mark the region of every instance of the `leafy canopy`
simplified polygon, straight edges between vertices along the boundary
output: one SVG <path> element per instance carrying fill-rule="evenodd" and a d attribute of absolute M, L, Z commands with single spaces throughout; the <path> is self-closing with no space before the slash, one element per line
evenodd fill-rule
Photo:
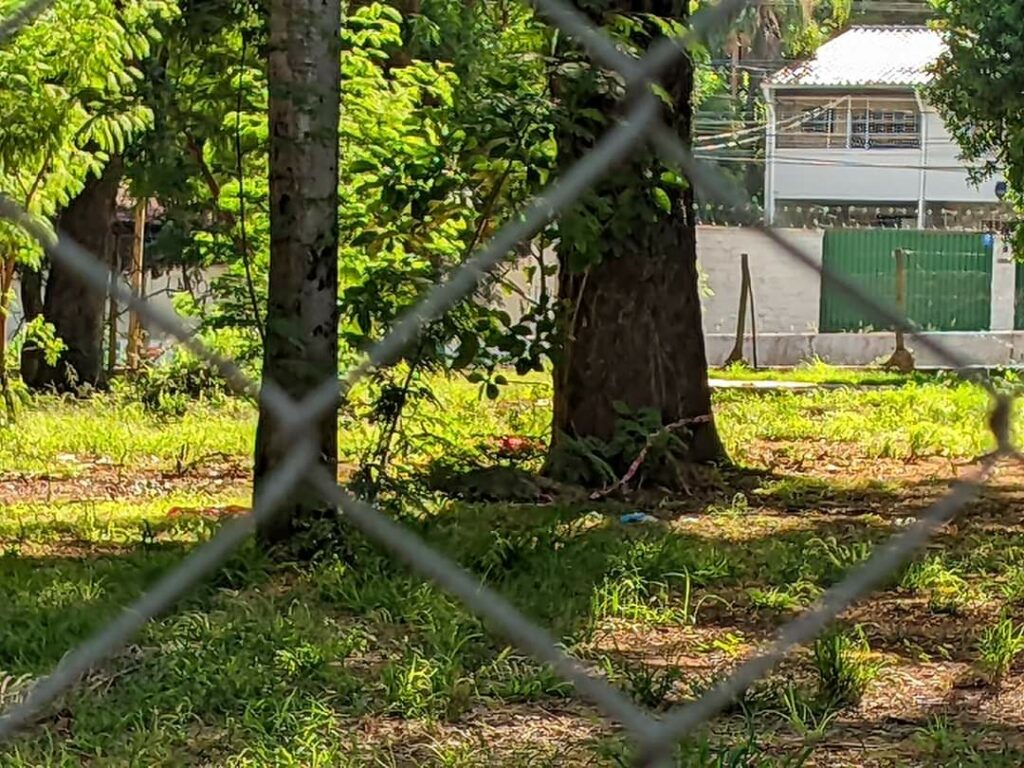
<path fill-rule="evenodd" d="M 54 216 L 79 192 L 90 174 L 99 174 L 111 157 L 124 152 L 130 142 L 152 124 L 152 112 L 137 100 L 137 89 L 144 76 L 138 66 L 160 39 L 157 23 L 176 14 L 175 5 L 167 0 L 58 0 L 50 9 L 0 48 L 0 190 L 45 222 Z M 10 225 L 0 225 L 0 257 L 37 260 L 41 251 Z"/>
<path fill-rule="evenodd" d="M 1024 189 L 1024 35 L 1021 31 L 1021 20 L 1024 16 L 1024 0 L 938 0 L 936 6 L 938 14 L 937 25 L 948 47 L 935 66 L 936 77 L 929 91 L 929 97 L 942 113 L 948 129 L 960 147 L 964 161 L 975 167 L 975 178 L 979 181 L 989 178 L 999 171 L 1006 175 L 1010 191 L 1008 198 L 1019 210 L 1022 206 Z M 1019 228 L 1016 237 L 1017 245 L 1024 245 Z"/>

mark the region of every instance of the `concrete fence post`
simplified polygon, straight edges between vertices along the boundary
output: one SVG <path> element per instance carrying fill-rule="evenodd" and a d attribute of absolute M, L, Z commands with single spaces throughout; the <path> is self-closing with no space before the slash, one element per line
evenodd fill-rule
<path fill-rule="evenodd" d="M 1008 241 L 1002 234 L 994 237 L 992 253 L 993 263 L 992 274 L 990 331 L 1013 331 L 1015 326 L 1016 264 Z"/>

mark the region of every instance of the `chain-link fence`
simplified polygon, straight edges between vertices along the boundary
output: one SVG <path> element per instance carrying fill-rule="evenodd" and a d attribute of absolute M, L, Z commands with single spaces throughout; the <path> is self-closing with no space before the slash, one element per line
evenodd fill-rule
<path fill-rule="evenodd" d="M 339 381 L 327 381 L 303 402 L 292 402 L 273 381 L 251 382 L 234 364 L 205 348 L 176 316 L 148 304 L 120 281 L 113 283 L 103 263 L 64 236 L 54 241 L 50 232 L 10 199 L 0 197 L 0 216 L 15 223 L 46 246 L 52 258 L 72 269 L 91 289 L 114 297 L 178 340 L 220 372 L 235 390 L 258 397 L 296 440 L 289 457 L 264 482 L 264 490 L 250 514 L 229 522 L 101 631 L 67 654 L 51 674 L 40 680 L 0 718 L 0 741 L 7 740 L 77 682 L 84 674 L 120 650 L 149 619 L 166 610 L 224 562 L 305 478 L 356 527 L 421 574 L 452 594 L 521 649 L 550 666 L 585 698 L 628 731 L 637 746 L 637 765 L 669 766 L 677 744 L 780 662 L 796 646 L 810 642 L 845 609 L 885 580 L 940 528 L 976 497 L 998 459 L 1017 456 L 1010 440 L 1010 397 L 996 391 L 982 374 L 975 377 L 993 396 L 990 423 L 998 449 L 978 460 L 975 467 L 943 497 L 825 593 L 813 607 L 781 629 L 776 640 L 700 698 L 656 718 L 563 651 L 554 637 L 469 573 L 371 504 L 354 497 L 316 462 L 318 452 L 308 430 L 359 379 L 414 341 L 427 321 L 438 316 L 472 293 L 483 276 L 512 254 L 516 245 L 532 237 L 630 152 L 647 141 L 652 142 L 666 161 L 680 167 L 702 196 L 741 211 L 752 210 L 745 195 L 714 168 L 695 159 L 686 143 L 659 120 L 659 103 L 650 88 L 662 70 L 713 31 L 723 28 L 756 0 L 723 0 L 696 14 L 683 38 L 662 38 L 639 60 L 625 53 L 565 0 L 532 0 L 536 11 L 580 43 L 598 65 L 618 72 L 626 82 L 632 100 L 628 111 L 591 151 L 431 293 Z M 911 334 L 916 330 L 900 312 L 878 303 L 855 285 L 825 269 L 822 278 L 876 316 Z M 50 6 L 48 0 L 32 0 L 0 24 L 0 44 Z M 822 270 L 813 258 L 756 220 L 747 223 L 810 270 Z M 964 360 L 929 335 L 917 340 L 950 367 L 970 377 Z"/>

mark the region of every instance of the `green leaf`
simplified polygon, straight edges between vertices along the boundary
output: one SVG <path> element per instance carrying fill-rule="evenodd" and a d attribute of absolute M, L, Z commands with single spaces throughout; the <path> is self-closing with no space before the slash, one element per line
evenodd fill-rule
<path fill-rule="evenodd" d="M 661 183 L 675 188 L 684 189 L 688 187 L 688 182 L 683 176 L 673 171 L 664 171 L 660 176 Z"/>
<path fill-rule="evenodd" d="M 360 159 L 354 161 L 349 167 L 349 171 L 353 173 L 362 173 L 379 170 L 380 166 L 371 160 L 367 159 Z"/>
<path fill-rule="evenodd" d="M 671 213 L 671 201 L 666 191 L 660 187 L 654 187 L 651 191 L 651 196 L 657 207 L 666 213 Z"/>

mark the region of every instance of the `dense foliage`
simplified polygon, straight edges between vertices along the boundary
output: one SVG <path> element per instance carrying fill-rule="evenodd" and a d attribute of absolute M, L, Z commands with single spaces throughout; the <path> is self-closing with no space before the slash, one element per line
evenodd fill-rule
<path fill-rule="evenodd" d="M 188 292 L 177 297 L 178 310 L 195 318 L 207 339 L 254 368 L 261 355 L 269 252 L 266 48 L 266 7 L 257 0 L 131 0 L 60 0 L 0 53 L 0 188 L 48 222 L 110 161 L 122 164 L 128 198 L 153 200 L 159 213 L 146 263 L 155 268 L 181 267 Z M 607 85 L 607 107 L 622 93 L 613 76 L 590 67 L 586 57 L 530 9 L 516 2 L 465 3 L 454 0 L 367 3 L 349 8 L 343 27 L 339 208 L 342 365 L 349 364 L 478 246 L 560 170 L 555 135 L 560 129 L 595 138 L 606 129 L 609 117 L 586 104 L 595 75 Z M 416 383 L 423 372 L 440 368 L 464 372 L 492 398 L 506 382 L 499 369 L 538 370 L 559 351 L 556 302 L 545 286 L 555 269 L 551 242 L 571 243 L 577 268 L 605 257 L 614 237 L 627 238 L 630 225 L 657 217 L 678 203 L 686 182 L 667 167 L 631 183 L 617 177 L 519 252 L 519 269 L 489 278 L 471 302 L 431 322 L 400 368 L 386 367 L 375 374 L 380 396 L 369 417 L 380 422 L 383 442 L 367 461 L 385 463 L 391 438 L 406 402 L 430 392 Z M 757 118 L 758 80 L 751 69 L 731 93 L 728 51 L 740 45 L 744 57 L 761 54 L 763 40 L 778 38 L 788 55 L 805 52 L 847 18 L 848 0 L 827 0 L 748 11 L 735 29 L 693 53 L 697 68 L 694 99 L 732 127 Z M 595 18 L 628 50 L 639 56 L 654 34 L 679 33 L 682 26 L 666 18 L 601 11 Z M 2 229 L 5 271 L 0 317 L 6 314 L 15 264 L 38 267 L 42 253 L 10 229 Z M 175 391 L 189 392 L 205 386 L 194 362 L 183 356 L 175 374 L 143 377 L 177 382 Z M 39 321 L 30 330 L 53 353 L 61 342 Z"/>
<path fill-rule="evenodd" d="M 936 79 L 929 96 L 942 112 L 947 127 L 960 147 L 964 160 L 975 167 L 977 180 L 989 178 L 999 170 L 1009 183 L 1009 200 L 1020 209 L 1024 192 L 1024 122 L 1020 118 L 1024 107 L 1024 38 L 1019 31 L 1024 5 L 1020 0 L 942 0 L 936 4 L 940 16 L 937 23 L 948 48 L 936 65 Z M 1018 228 L 1017 243 L 1024 244 L 1022 232 Z"/>
<path fill-rule="evenodd" d="M 47 224 L 81 191 L 89 174 L 100 174 L 105 165 L 125 152 L 132 142 L 139 140 L 152 123 L 152 113 L 138 96 L 144 76 L 138 65 L 150 56 L 160 37 L 160 25 L 178 12 L 171 0 L 62 0 L 54 4 L 40 23 L 28 26 L 16 38 L 0 47 L 0 192 L 16 201 L 38 220 Z M 0 329 L 7 323 L 16 264 L 38 267 L 43 250 L 16 227 L 0 221 Z M 7 378 L 8 357 L 5 333 L 0 333 L 0 381 L 9 417 L 14 410 Z M 55 348 L 43 325 L 33 322 L 26 330 L 52 353 Z"/>
<path fill-rule="evenodd" d="M 343 30 L 343 105 L 339 207 L 343 357 L 348 359 L 383 334 L 404 311 L 488 236 L 511 209 L 545 179 L 553 163 L 543 60 L 535 55 L 544 40 L 528 12 L 511 5 L 500 18 L 488 4 L 467 8 L 458 2 L 425 2 L 420 15 L 405 19 L 391 6 L 375 2 L 352 11 Z M 242 329 L 250 338 L 249 358 L 258 358 L 261 308 L 264 302 L 268 251 L 266 85 L 258 51 L 263 31 L 258 9 L 243 7 L 233 24 L 205 11 L 182 16 L 152 94 L 158 129 L 140 151 L 135 175 L 139 187 L 159 198 L 166 216 L 154 251 L 162 261 L 198 267 L 226 266 L 211 287 L 212 302 L 204 306 L 186 296 L 179 308 L 200 316 L 206 327 Z M 423 364 L 442 364 L 462 368 L 477 362 L 492 368 L 500 359 L 527 353 L 527 344 L 506 342 L 511 318 L 478 301 L 432 325 L 414 356 Z"/>

